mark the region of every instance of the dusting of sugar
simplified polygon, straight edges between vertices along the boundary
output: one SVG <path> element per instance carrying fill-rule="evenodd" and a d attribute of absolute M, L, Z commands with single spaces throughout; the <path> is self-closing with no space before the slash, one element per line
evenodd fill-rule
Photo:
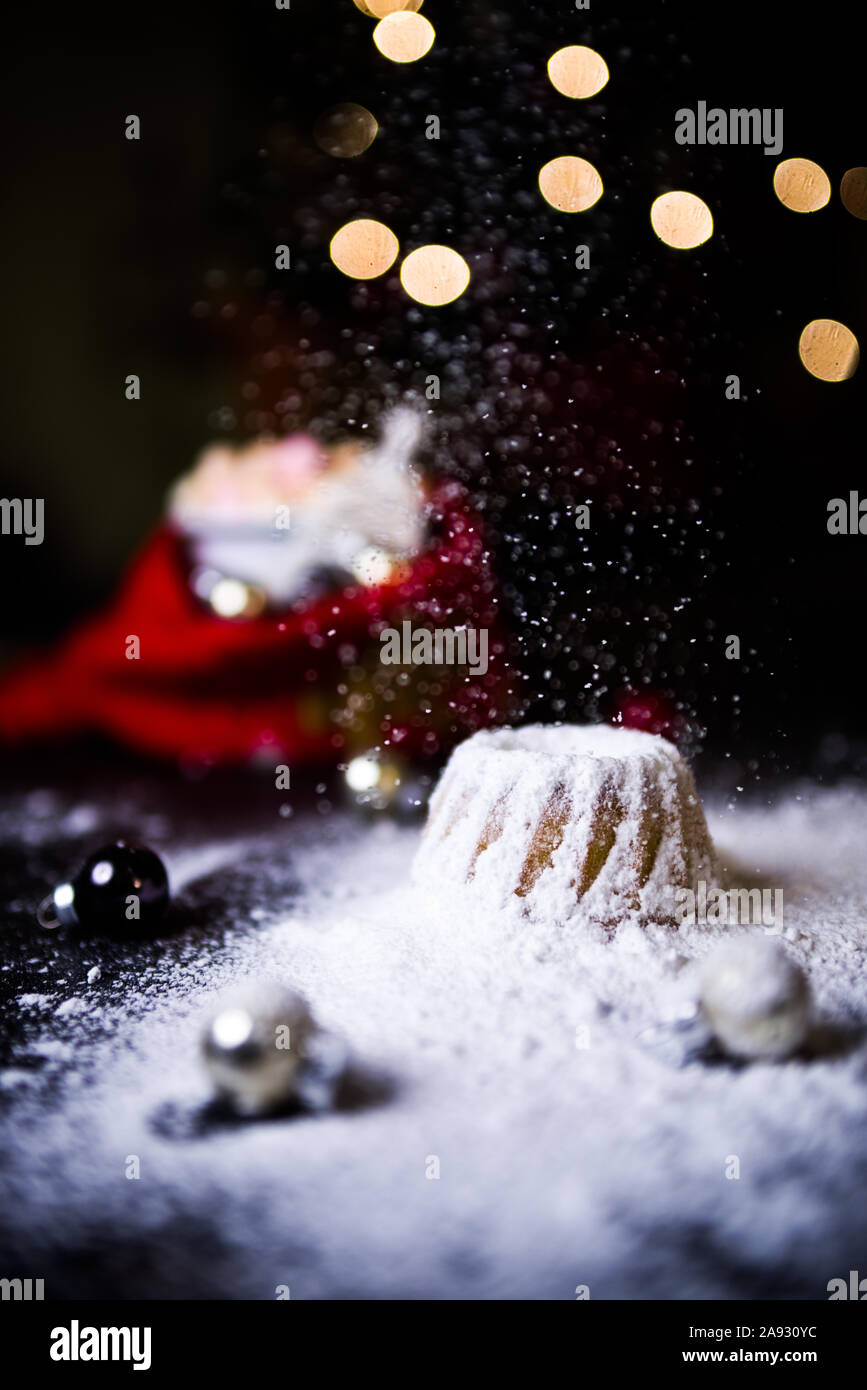
<path fill-rule="evenodd" d="M 87 1001 L 79 997 L 73 997 L 62 1002 L 54 1011 L 56 1017 L 65 1018 L 85 1013 L 89 1011 L 90 1006 Z"/>
<path fill-rule="evenodd" d="M 33 993 L 26 993 L 19 996 L 17 1000 L 18 1006 L 23 1009 L 40 1008 L 44 1008 L 50 1006 L 52 1002 L 52 996 L 48 995 Z"/>
<path fill-rule="evenodd" d="M 103 1027 L 100 1037 L 65 1044 L 49 1015 L 29 1053 L 65 1064 L 55 1083 L 70 1092 L 64 1105 L 46 1106 L 37 1086 L 14 1086 L 21 1142 L 41 1158 L 37 1169 L 13 1180 L 8 1220 L 38 1250 L 60 1240 L 73 1252 L 88 1240 L 95 1217 L 124 1244 L 156 1239 L 185 1215 L 199 1231 L 213 1226 L 208 1259 L 190 1266 L 196 1289 L 211 1296 L 272 1298 L 276 1284 L 289 1283 L 293 1297 L 571 1298 L 580 1282 L 596 1297 L 745 1297 L 759 1290 L 825 1298 L 825 1281 L 856 1265 L 867 1235 L 863 1200 L 867 1103 L 867 925 L 867 795 L 842 791 L 784 798 L 774 807 L 709 810 L 710 827 L 736 881 L 780 883 L 786 890 L 787 951 L 807 970 L 816 1002 L 818 1027 L 835 1039 L 811 1059 L 744 1066 L 674 1065 L 640 1040 L 670 1006 L 671 994 L 727 932 L 723 927 L 625 923 L 614 935 L 588 920 L 579 931 L 527 929 L 482 896 L 456 910 L 449 895 L 407 881 L 419 832 L 381 822 L 369 828 L 336 814 L 325 837 L 318 819 L 296 818 L 293 838 L 273 842 L 291 889 L 275 902 L 273 886 L 238 909 L 236 925 L 217 946 L 190 941 L 138 980 L 127 970 L 93 1016 Z M 210 1094 L 196 1054 L 202 1018 L 224 988 L 249 977 L 274 979 L 304 992 L 321 1022 L 345 1037 L 362 1068 L 389 1081 L 380 1098 L 349 1112 L 225 1128 L 201 1138 L 171 1136 L 155 1122 L 167 1105 L 193 1114 Z M 248 847 L 202 846 L 200 864 L 242 867 Z M 122 1181 L 127 1154 L 142 1154 L 145 1182 Z M 741 1157 L 741 1180 L 725 1181 L 726 1159 Z M 89 1084 L 74 1088 L 73 1074 L 86 1064 Z M 431 1155 L 439 1159 L 439 1180 L 425 1178 Z"/>

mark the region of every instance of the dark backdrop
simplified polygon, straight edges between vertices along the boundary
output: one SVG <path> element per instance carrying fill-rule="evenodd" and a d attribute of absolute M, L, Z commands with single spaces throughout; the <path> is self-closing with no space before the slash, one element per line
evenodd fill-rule
<path fill-rule="evenodd" d="M 532 717 L 608 717 L 623 687 L 647 685 L 679 709 L 711 751 L 755 766 L 832 773 L 863 764 L 860 654 L 864 538 L 827 536 L 826 502 L 860 484 L 864 370 L 838 386 L 814 381 L 797 360 L 798 334 L 812 317 L 839 317 L 867 344 L 866 225 L 844 211 L 837 192 L 844 169 L 867 162 L 862 60 L 852 7 L 833 0 L 801 16 L 789 5 L 602 4 L 576 13 L 569 0 L 425 0 L 439 39 L 429 57 L 408 69 L 384 61 L 352 0 L 294 0 L 286 13 L 261 0 L 228 4 L 116 7 L 112 18 L 38 7 L 7 33 L 2 52 L 4 316 L 0 445 L 3 496 L 45 496 L 47 539 L 40 548 L 0 539 L 4 653 L 49 639 L 111 589 L 131 550 L 157 518 L 166 487 L 210 438 L 311 425 L 327 438 L 376 419 L 385 403 L 439 373 L 444 393 L 433 409 L 428 461 L 467 480 L 488 513 Z M 473 283 L 459 304 L 430 312 L 410 304 L 393 278 L 358 287 L 329 266 L 328 239 L 346 219 L 374 215 L 393 226 L 404 249 L 432 240 L 457 246 L 473 266 Z M 832 177 L 831 206 L 809 217 L 786 211 L 772 193 L 774 159 L 753 148 L 680 148 L 673 139 L 676 108 L 697 103 L 785 108 L 784 153 L 815 158 Z M 692 188 L 711 205 L 717 234 L 697 252 L 671 252 L 653 237 L 647 213 L 654 196 L 668 188 Z M 606 195 L 589 214 L 560 216 L 540 200 L 535 181 L 542 162 L 574 151 L 600 168 Z M 377 141 L 358 161 L 337 161 L 317 149 L 312 129 L 323 108 L 348 99 L 366 104 L 381 123 Z M 595 45 L 611 67 L 611 83 L 591 102 L 568 102 L 546 81 L 547 56 L 570 41 Z M 571 510 L 592 504 L 591 532 L 576 533 Z M 140 373 L 144 399 L 125 402 L 123 379 Z M 276 243 L 292 247 L 292 271 L 273 270 Z M 123 139 L 124 116 L 142 117 L 141 143 Z M 746 400 L 724 400 L 727 374 L 738 373 Z M 727 634 L 741 636 L 743 660 L 724 660 Z M 591 270 L 574 269 L 574 247 L 591 245 Z M 441 140 L 425 139 L 427 115 L 441 117 Z"/>

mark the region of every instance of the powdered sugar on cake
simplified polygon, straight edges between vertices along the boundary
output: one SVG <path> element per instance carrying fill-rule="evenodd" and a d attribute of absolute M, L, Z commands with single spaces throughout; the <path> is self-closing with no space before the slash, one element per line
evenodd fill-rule
<path fill-rule="evenodd" d="M 457 901 L 476 902 L 516 919 L 554 928 L 578 918 L 612 927 L 625 920 L 672 922 L 676 890 L 716 878 L 715 857 L 691 772 L 670 742 L 648 733 L 603 727 L 537 726 L 478 733 L 455 749 L 432 799 L 428 824 L 412 870 L 415 883 L 452 894 Z"/>

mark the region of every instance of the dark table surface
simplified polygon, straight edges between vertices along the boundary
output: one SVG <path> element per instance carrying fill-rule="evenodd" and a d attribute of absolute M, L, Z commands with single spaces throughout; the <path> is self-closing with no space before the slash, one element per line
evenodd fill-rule
<path fill-rule="evenodd" d="M 197 782 L 89 750 L 13 762 L 2 813 L 2 1176 L 0 1275 L 45 1278 L 47 1297 L 274 1298 L 284 1284 L 296 1298 L 572 1298 L 581 1283 L 601 1297 L 825 1297 L 826 1280 L 867 1265 L 867 1073 L 863 839 L 867 802 L 863 790 L 780 789 L 773 807 L 712 796 L 709 821 L 718 840 L 785 884 L 791 898 L 786 938 L 811 971 L 819 1017 L 809 1056 L 782 1067 L 680 1067 L 635 1040 L 653 1019 L 675 955 L 662 937 L 555 948 L 548 963 L 497 948 L 496 923 L 458 922 L 413 899 L 405 882 L 418 828 L 349 815 L 328 791 L 276 792 L 269 777 L 222 775 Z M 303 989 L 326 1024 L 347 1037 L 354 1059 L 332 1112 L 244 1123 L 215 1108 L 196 1053 L 202 1017 L 213 998 L 240 978 L 281 977 Z M 166 855 L 176 892 L 172 915 L 158 939 L 114 941 L 37 930 L 32 917 L 38 900 L 98 843 L 129 832 Z M 566 1035 L 589 1019 L 596 1051 L 583 1052 Z M 729 1156 L 739 1155 L 740 1181 L 722 1176 Z M 429 1181 L 431 1157 L 443 1164 L 440 1181 Z M 133 1155 L 142 1176 L 126 1177 Z"/>

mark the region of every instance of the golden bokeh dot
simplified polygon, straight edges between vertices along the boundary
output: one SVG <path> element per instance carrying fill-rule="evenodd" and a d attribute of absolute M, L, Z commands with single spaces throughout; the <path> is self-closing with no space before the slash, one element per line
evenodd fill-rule
<path fill-rule="evenodd" d="M 382 54 L 392 62 L 405 63 L 417 61 L 429 51 L 435 39 L 435 30 L 427 19 L 415 12 L 401 11 L 391 14 L 380 20 L 373 32 L 374 42 Z"/>
<path fill-rule="evenodd" d="M 787 208 L 800 213 L 814 212 L 827 204 L 831 195 L 830 180 L 822 167 L 810 160 L 801 158 L 791 158 L 783 161 L 776 167 L 773 178 L 774 189 L 778 198 Z"/>
<path fill-rule="evenodd" d="M 562 94 L 570 98 L 588 98 L 600 91 L 609 80 L 609 70 L 603 58 L 591 48 L 574 45 L 563 48 L 553 54 L 548 63 L 548 75 L 553 86 Z"/>
<path fill-rule="evenodd" d="M 398 239 L 388 227 L 378 221 L 370 219 L 359 219 L 343 225 L 334 236 L 330 245 L 331 258 L 336 267 L 349 277 L 356 279 L 370 279 L 382 275 L 394 263 L 399 251 Z"/>
<path fill-rule="evenodd" d="M 665 193 L 656 199 L 651 208 L 651 222 L 656 235 L 668 245 L 677 249 L 692 249 L 706 242 L 713 233 L 713 219 L 710 209 L 698 196 L 686 191 L 679 190 Z"/>
<path fill-rule="evenodd" d="M 422 0 L 364 0 L 368 13 L 375 17 L 382 19 L 394 13 L 405 11 L 417 12 L 421 7 Z"/>
<path fill-rule="evenodd" d="M 840 187 L 840 194 L 842 202 L 849 213 L 862 220 L 867 220 L 867 167 L 859 166 L 847 170 L 843 176 Z"/>
<path fill-rule="evenodd" d="M 574 156 L 563 156 L 553 159 L 541 168 L 538 178 L 540 191 L 547 202 L 560 211 L 571 213 L 587 210 L 597 202 L 603 191 L 602 179 L 594 166 L 582 158 Z"/>
<path fill-rule="evenodd" d="M 365 16 L 373 17 L 371 11 L 365 1 L 366 0 L 352 0 L 358 10 L 359 9 Z"/>
<path fill-rule="evenodd" d="M 439 306 L 454 301 L 466 290 L 470 280 L 470 269 L 463 257 L 449 247 L 438 245 L 429 245 L 417 249 L 408 255 L 401 265 L 400 278 L 404 289 L 409 296 L 424 305 Z"/>
<path fill-rule="evenodd" d="M 857 368 L 860 356 L 859 344 L 853 332 L 842 323 L 832 319 L 816 319 L 807 324 L 801 334 L 799 342 L 799 355 L 804 366 L 813 376 L 823 381 L 836 382 L 845 380 L 852 376 Z"/>
<path fill-rule="evenodd" d="M 378 125 L 372 114 L 364 107 L 355 103 L 343 103 L 323 113 L 318 119 L 314 128 L 314 138 L 317 144 L 325 153 L 338 158 L 351 158 L 360 155 L 372 144 L 378 131 Z"/>

